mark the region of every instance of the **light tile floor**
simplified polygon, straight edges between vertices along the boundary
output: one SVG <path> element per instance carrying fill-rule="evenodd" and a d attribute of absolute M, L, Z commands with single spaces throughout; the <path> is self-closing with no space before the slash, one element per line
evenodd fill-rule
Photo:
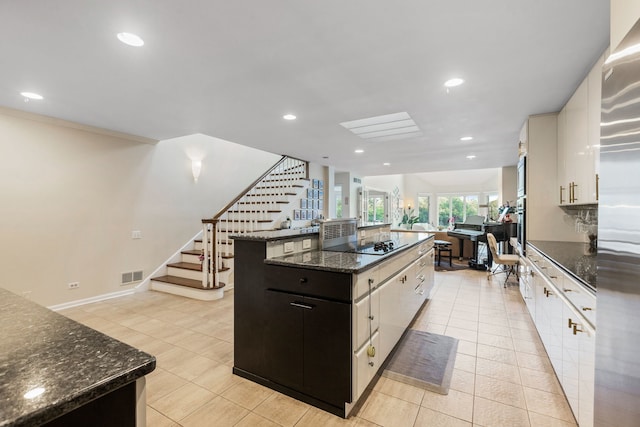
<path fill-rule="evenodd" d="M 113 337 L 157 356 L 157 369 L 147 377 L 147 421 L 149 426 L 238 426 L 242 427 L 305 426 L 382 426 L 387 427 L 456 426 L 512 427 L 525 426 L 576 426 L 575 421 L 516 286 L 512 284 L 504 289 L 500 277 L 487 280 L 486 273 L 473 270 L 436 272 L 436 282 L 431 299 L 414 324 L 413 328 L 456 337 L 460 341 L 449 395 L 440 395 L 385 378 L 379 381 L 357 414 L 345 420 L 233 375 L 233 291 L 227 292 L 223 301 L 201 302 L 151 291 L 65 310 L 61 313 Z"/>

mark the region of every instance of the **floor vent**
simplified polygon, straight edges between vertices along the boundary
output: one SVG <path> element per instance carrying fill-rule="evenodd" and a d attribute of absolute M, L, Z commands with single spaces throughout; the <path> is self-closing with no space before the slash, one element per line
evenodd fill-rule
<path fill-rule="evenodd" d="M 143 278 L 143 271 L 133 271 L 135 272 L 130 272 L 122 273 L 122 276 L 121 285 L 124 285 L 132 283 L 141 281 Z"/>

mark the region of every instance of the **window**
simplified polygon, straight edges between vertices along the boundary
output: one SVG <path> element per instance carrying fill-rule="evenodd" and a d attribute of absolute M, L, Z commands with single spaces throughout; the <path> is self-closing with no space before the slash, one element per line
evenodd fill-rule
<path fill-rule="evenodd" d="M 384 195 L 370 195 L 367 200 L 367 221 L 374 223 L 379 223 L 384 221 L 384 215 L 385 211 L 384 202 Z"/>
<path fill-rule="evenodd" d="M 451 209 L 450 198 L 445 196 L 438 196 L 438 226 L 447 227 L 449 223 L 449 219 L 451 216 Z"/>
<path fill-rule="evenodd" d="M 429 223 L 429 214 L 430 196 L 424 196 L 418 195 L 418 211 L 419 223 Z"/>
<path fill-rule="evenodd" d="M 334 187 L 335 201 L 336 201 L 335 208 L 336 209 L 335 216 L 337 218 L 342 218 L 343 203 L 342 194 L 342 185 L 337 185 Z"/>
<path fill-rule="evenodd" d="M 490 194 L 488 197 L 488 218 L 493 221 L 497 220 L 499 216 L 499 212 L 498 207 L 499 209 L 498 198 L 498 194 Z"/>
<path fill-rule="evenodd" d="M 438 226 L 448 227 L 450 223 L 450 218 L 455 223 L 460 223 L 465 221 L 468 216 L 479 214 L 479 195 L 448 195 L 446 196 L 438 196 Z"/>

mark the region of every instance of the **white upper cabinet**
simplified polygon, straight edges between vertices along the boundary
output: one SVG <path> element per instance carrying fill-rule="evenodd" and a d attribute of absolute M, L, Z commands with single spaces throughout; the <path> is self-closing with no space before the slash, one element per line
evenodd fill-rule
<path fill-rule="evenodd" d="M 558 161 L 557 165 L 558 187 L 558 201 L 560 205 L 575 204 L 597 203 L 597 187 L 599 159 L 601 87 L 601 72 L 604 59 L 604 54 L 594 66 L 589 74 L 576 90 L 559 115 L 558 132 Z"/>

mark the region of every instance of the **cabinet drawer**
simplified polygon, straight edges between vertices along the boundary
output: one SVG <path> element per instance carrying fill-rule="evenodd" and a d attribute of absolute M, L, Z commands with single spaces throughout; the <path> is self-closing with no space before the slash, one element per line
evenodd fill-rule
<path fill-rule="evenodd" d="M 596 324 L 596 297 L 587 290 L 581 285 L 566 275 L 563 284 L 563 290 L 566 297 L 582 315 L 590 321 L 594 327 Z"/>
<path fill-rule="evenodd" d="M 304 295 L 344 301 L 347 302 L 351 301 L 351 275 L 349 274 L 300 268 L 269 265 L 265 265 L 266 282 L 267 288 Z"/>
<path fill-rule="evenodd" d="M 369 338 L 369 334 L 377 331 L 379 326 L 379 321 L 380 291 L 376 290 L 372 292 L 371 297 L 366 296 L 355 304 L 354 317 L 354 332 L 353 337 L 354 341 L 353 346 L 354 349 L 358 348 L 366 342 Z M 372 319 L 369 319 L 369 308 L 370 310 Z M 368 303 L 371 303 L 370 308 Z"/>
<path fill-rule="evenodd" d="M 369 280 L 371 280 L 371 288 L 373 289 L 379 286 L 380 282 L 379 277 L 379 266 L 377 266 L 364 272 L 353 276 L 353 280 L 355 284 L 353 298 L 357 300 L 359 298 L 364 295 L 368 293 L 369 289 Z"/>
<path fill-rule="evenodd" d="M 355 395 L 353 398 L 354 401 L 360 397 L 373 378 L 380 366 L 380 361 L 383 360 L 380 351 L 380 338 L 379 333 L 375 333 L 372 337 L 372 341 L 371 343 L 376 350 L 374 357 L 369 356 L 367 351 L 369 346 L 369 342 L 365 343 L 358 351 L 354 353 L 354 359 L 353 364 L 354 368 L 353 388 Z"/>

